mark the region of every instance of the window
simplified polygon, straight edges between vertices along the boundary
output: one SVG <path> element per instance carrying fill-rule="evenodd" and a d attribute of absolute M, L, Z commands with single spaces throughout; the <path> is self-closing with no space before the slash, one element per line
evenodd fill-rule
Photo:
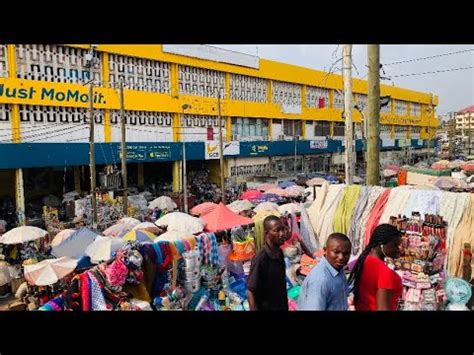
<path fill-rule="evenodd" d="M 317 136 L 329 136 L 330 134 L 330 122 L 328 121 L 315 121 L 314 128 L 314 135 Z"/>
<path fill-rule="evenodd" d="M 292 136 L 296 135 L 297 136 L 301 136 L 302 126 L 302 121 L 300 120 L 283 120 L 283 132 L 285 136 Z"/>
<path fill-rule="evenodd" d="M 0 77 L 7 77 L 8 75 L 8 70 L 7 51 L 7 46 L 4 44 L 0 44 Z"/>
<path fill-rule="evenodd" d="M 395 100 L 395 114 L 399 116 L 406 116 L 407 114 L 408 108 L 407 101 Z"/>
<path fill-rule="evenodd" d="M 272 81 L 272 100 L 274 104 L 283 104 L 295 106 L 301 106 L 301 85 L 277 81 Z"/>
<path fill-rule="evenodd" d="M 235 74 L 231 74 L 230 81 L 230 98 L 233 100 L 237 100 L 259 102 L 267 102 L 267 80 L 260 78 L 253 77 L 242 75 Z"/>
<path fill-rule="evenodd" d="M 178 71 L 179 91 L 181 94 L 185 94 L 208 97 L 216 97 L 219 92 L 222 98 L 224 97 L 225 75 L 223 72 L 201 68 L 178 65 Z"/>
<path fill-rule="evenodd" d="M 327 89 L 317 87 L 307 86 L 306 95 L 306 106 L 309 108 L 321 108 L 328 107 L 329 105 L 329 90 Z"/>
<path fill-rule="evenodd" d="M 420 104 L 418 103 L 411 103 L 411 107 L 410 105 L 411 111 L 411 116 L 420 117 L 421 115 L 421 111 Z"/>
<path fill-rule="evenodd" d="M 161 62 L 153 60 L 110 54 L 109 57 L 109 68 L 110 72 L 109 76 L 109 80 L 112 84 L 116 84 L 122 79 L 127 84 L 128 88 L 133 90 L 166 93 L 170 93 L 170 67 L 168 63 Z"/>
<path fill-rule="evenodd" d="M 334 136 L 344 136 L 345 134 L 345 124 L 342 122 L 334 122 Z"/>
<path fill-rule="evenodd" d="M 334 93 L 334 101 L 333 108 L 343 110 L 344 108 L 344 96 L 342 92 L 337 90 L 335 90 Z"/>

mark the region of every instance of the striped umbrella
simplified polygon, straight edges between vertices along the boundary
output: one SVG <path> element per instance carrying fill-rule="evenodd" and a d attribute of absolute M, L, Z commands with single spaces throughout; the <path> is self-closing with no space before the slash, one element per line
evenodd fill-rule
<path fill-rule="evenodd" d="M 153 242 L 157 237 L 153 234 L 144 230 L 132 230 L 124 235 L 122 238 L 125 241 L 129 241 L 148 242 Z"/>

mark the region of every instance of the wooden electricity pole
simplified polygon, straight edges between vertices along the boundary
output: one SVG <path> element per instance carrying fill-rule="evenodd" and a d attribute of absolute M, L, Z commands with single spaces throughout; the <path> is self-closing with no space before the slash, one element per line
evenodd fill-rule
<path fill-rule="evenodd" d="M 351 185 L 353 184 L 353 180 L 355 167 L 354 157 L 353 142 L 352 102 L 352 58 L 351 54 L 352 50 L 352 45 L 343 45 L 342 51 L 343 55 L 343 68 L 344 96 L 344 107 L 345 129 L 345 178 L 346 184 Z"/>
<path fill-rule="evenodd" d="M 380 185 L 380 165 L 379 142 L 380 126 L 379 128 L 380 110 L 380 78 L 379 74 L 380 68 L 380 45 L 368 45 L 368 89 L 367 112 L 368 129 L 367 140 L 367 159 L 366 163 L 367 169 L 367 185 Z"/>

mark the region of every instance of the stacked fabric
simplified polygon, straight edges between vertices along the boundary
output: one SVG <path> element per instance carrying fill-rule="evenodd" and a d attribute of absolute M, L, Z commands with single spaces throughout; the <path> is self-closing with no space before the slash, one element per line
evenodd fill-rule
<path fill-rule="evenodd" d="M 359 185 L 350 185 L 352 186 L 347 186 L 344 190 L 343 196 L 334 216 L 333 225 L 334 232 L 342 233 L 347 234 L 350 228 L 352 213 L 360 195 L 361 189 L 362 187 Z"/>

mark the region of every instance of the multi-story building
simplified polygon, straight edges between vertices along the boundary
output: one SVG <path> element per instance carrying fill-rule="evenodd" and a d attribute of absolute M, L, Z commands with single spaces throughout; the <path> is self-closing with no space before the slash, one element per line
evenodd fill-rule
<path fill-rule="evenodd" d="M 88 190 L 89 134 L 89 80 L 94 79 L 93 113 L 95 124 L 95 157 L 98 165 L 115 165 L 120 163 L 120 101 L 118 83 L 123 79 L 127 145 L 127 156 L 130 179 L 141 186 L 147 178 L 161 176 L 171 182 L 175 192 L 181 189 L 181 162 L 185 142 L 189 170 L 204 166 L 214 172 L 219 166 L 217 143 L 219 126 L 224 130 L 226 177 L 237 181 L 270 171 L 292 172 L 325 169 L 324 165 L 336 161 L 343 153 L 344 122 L 342 118 L 343 101 L 341 76 L 208 46 L 140 45 L 0 45 L 0 150 L 0 196 L 16 194 L 18 207 L 22 210 L 23 192 L 27 200 L 54 188 L 59 192 L 73 188 Z M 394 150 L 404 147 L 424 148 L 428 138 L 433 138 L 438 124 L 435 113 L 438 96 L 381 84 L 381 95 L 390 97 L 390 103 L 381 110 L 381 150 Z M 354 101 L 360 110 L 353 110 L 357 151 L 362 149 L 362 113 L 366 110 L 367 84 L 365 80 L 353 79 Z"/>
<path fill-rule="evenodd" d="M 456 113 L 456 133 L 461 135 L 464 148 L 468 150 L 469 154 L 471 153 L 474 147 L 474 105 L 465 108 L 461 110 Z"/>

